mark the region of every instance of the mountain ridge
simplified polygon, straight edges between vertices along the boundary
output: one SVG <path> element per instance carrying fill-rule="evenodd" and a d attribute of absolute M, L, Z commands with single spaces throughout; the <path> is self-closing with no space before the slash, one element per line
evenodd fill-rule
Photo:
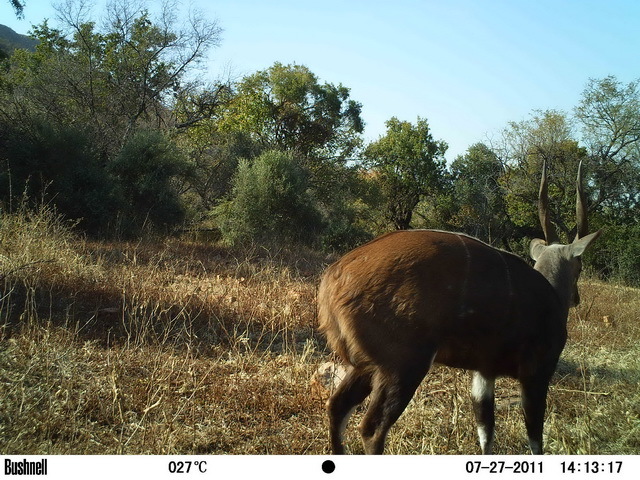
<path fill-rule="evenodd" d="M 0 58 L 10 56 L 15 49 L 21 48 L 33 51 L 38 43 L 38 41 L 30 36 L 17 33 L 11 28 L 0 23 Z"/>

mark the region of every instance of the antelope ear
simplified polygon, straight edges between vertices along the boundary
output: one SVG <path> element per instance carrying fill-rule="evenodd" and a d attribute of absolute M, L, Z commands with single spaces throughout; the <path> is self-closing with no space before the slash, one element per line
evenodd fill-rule
<path fill-rule="evenodd" d="M 591 242 L 595 240 L 601 234 L 601 230 L 599 230 L 576 240 L 570 245 L 571 249 L 571 253 L 573 257 L 577 257 L 582 255 Z"/>
<path fill-rule="evenodd" d="M 531 241 L 530 246 L 530 255 L 533 260 L 537 261 L 540 256 L 547 246 L 546 241 L 536 238 Z"/>

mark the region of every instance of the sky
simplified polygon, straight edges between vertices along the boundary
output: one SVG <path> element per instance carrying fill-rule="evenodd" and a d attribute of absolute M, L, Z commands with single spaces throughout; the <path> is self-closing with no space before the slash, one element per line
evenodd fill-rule
<path fill-rule="evenodd" d="M 434 138 L 450 144 L 446 157 L 450 162 L 473 144 L 497 138 L 510 121 L 523 121 L 535 110 L 555 109 L 570 112 L 578 102 L 588 80 L 613 75 L 626 84 L 640 78 L 640 3 L 636 0 L 382 0 L 262 0 L 193 0 L 183 3 L 184 12 L 194 8 L 211 21 L 216 19 L 223 30 L 221 45 L 211 51 L 207 65 L 207 76 L 212 80 L 229 75 L 237 79 L 277 63 L 305 65 L 323 82 L 343 85 L 351 90 L 351 98 L 361 103 L 367 141 L 375 140 L 385 133 L 385 122 L 392 117 L 413 122 L 419 117 L 428 119 Z M 47 17 L 54 26 L 56 16 L 51 0 L 27 0 L 23 20 L 16 19 L 8 0 L 0 0 L 0 22 L 23 34 Z M 148 1 L 151 12 L 155 2 Z M 104 11 L 97 7 L 97 17 Z"/>

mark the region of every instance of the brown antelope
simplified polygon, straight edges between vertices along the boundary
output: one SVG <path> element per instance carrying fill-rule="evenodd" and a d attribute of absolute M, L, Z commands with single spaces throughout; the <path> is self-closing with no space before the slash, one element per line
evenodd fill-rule
<path fill-rule="evenodd" d="M 539 214 L 546 240 L 533 239 L 530 251 L 536 265 L 532 268 L 523 259 L 463 234 L 429 230 L 396 231 L 379 237 L 351 251 L 329 267 L 322 278 L 318 295 L 320 328 L 326 335 L 330 346 L 349 367 L 345 377 L 327 403 L 332 451 L 337 454 L 344 453 L 342 437 L 350 412 L 370 394 L 370 404 L 359 427 L 366 453 L 382 454 L 388 431 L 404 410 L 433 362 L 474 371 L 471 392 L 482 453 L 491 454 L 494 437 L 494 383 L 497 376 L 508 376 L 519 379 L 526 427 L 531 451 L 535 454 L 543 453 L 543 427 L 548 386 L 567 338 L 566 326 L 569 307 L 579 304 L 577 282 L 581 268 L 580 256 L 601 231 L 587 235 L 587 222 L 580 167 L 577 182 L 577 233 L 574 242 L 566 246 L 559 243 L 549 218 L 546 170 L 545 164 L 540 187 Z"/>

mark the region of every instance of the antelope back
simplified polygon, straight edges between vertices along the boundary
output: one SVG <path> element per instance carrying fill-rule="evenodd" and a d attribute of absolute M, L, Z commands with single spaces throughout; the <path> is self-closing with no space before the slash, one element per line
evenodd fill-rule
<path fill-rule="evenodd" d="M 424 361 L 423 353 L 437 349 L 436 361 L 457 367 L 518 376 L 518 371 L 529 363 L 540 362 L 550 349 L 556 359 L 564 344 L 565 328 L 561 305 L 556 294 L 543 276 L 517 257 L 462 234 L 424 230 L 394 232 L 383 236 L 350 252 L 329 268 L 322 279 L 319 294 L 319 313 L 321 328 L 326 334 L 330 345 L 347 363 L 356 366 L 371 364 L 393 367 Z"/>

